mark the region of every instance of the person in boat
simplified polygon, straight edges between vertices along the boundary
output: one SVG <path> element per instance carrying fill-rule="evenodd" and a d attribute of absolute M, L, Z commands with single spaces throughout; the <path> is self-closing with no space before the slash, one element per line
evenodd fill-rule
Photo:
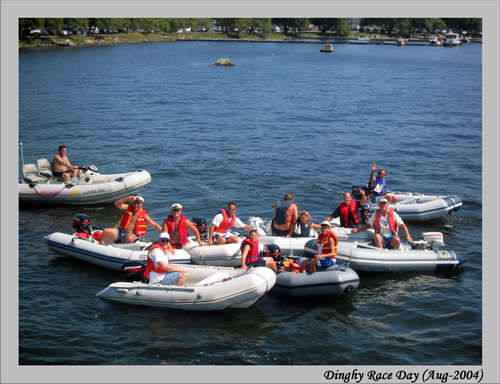
<path fill-rule="evenodd" d="M 233 201 L 227 202 L 227 208 L 222 208 L 218 214 L 216 214 L 212 221 L 209 231 L 208 238 L 208 245 L 217 244 L 217 245 L 229 243 L 237 243 L 239 238 L 230 231 L 233 228 L 242 228 L 249 232 L 253 227 L 242 222 L 240 218 L 236 216 L 237 208 L 237 204 Z"/>
<path fill-rule="evenodd" d="M 247 269 L 253 267 L 268 267 L 277 272 L 276 262 L 274 261 L 272 257 L 263 257 L 259 250 L 258 233 L 256 229 L 252 229 L 248 232 L 248 236 L 243 240 L 240 249 L 241 251 L 242 269 Z"/>
<path fill-rule="evenodd" d="M 127 243 L 134 242 L 147 234 L 147 226 L 150 225 L 158 231 L 161 232 L 161 226 L 150 217 L 147 211 L 144 207 L 144 198 L 137 195 L 130 195 L 130 196 L 117 200 L 114 204 L 122 213 L 118 226 L 114 228 L 108 228 L 104 229 L 102 234 L 101 243 L 105 244 L 109 244 L 113 242 L 122 243 Z"/>
<path fill-rule="evenodd" d="M 148 253 L 146 268 L 143 277 L 151 284 L 175 285 L 182 286 L 186 283 L 186 274 L 184 269 L 180 266 L 169 263 L 169 256 L 174 254 L 175 250 L 171 243 L 169 234 L 165 232 L 161 232 L 158 241 L 151 246 Z"/>
<path fill-rule="evenodd" d="M 52 174 L 56 177 L 62 178 L 65 185 L 71 184 L 71 179 L 75 177 L 81 175 L 81 170 L 79 166 L 73 165 L 70 161 L 68 157 L 68 147 L 62 143 L 58 148 L 58 150 L 53 159 L 52 164 Z"/>
<path fill-rule="evenodd" d="M 183 206 L 179 203 L 175 203 L 171 205 L 171 214 L 167 216 L 163 222 L 162 228 L 162 232 L 166 232 L 170 235 L 173 246 L 177 249 L 181 249 L 187 245 L 189 241 L 188 238 L 188 232 L 191 231 L 199 245 L 202 246 L 203 244 L 200 234 L 195 224 L 185 216 L 182 214 Z"/>
<path fill-rule="evenodd" d="M 312 273 L 325 270 L 336 263 L 336 257 L 338 249 L 338 239 L 334 232 L 331 229 L 331 223 L 325 220 L 320 224 L 321 228 L 321 232 L 316 240 L 318 250 L 314 257 L 308 260 L 305 260 L 302 264 L 302 268 L 308 273 Z"/>
<path fill-rule="evenodd" d="M 368 190 L 370 195 L 373 202 L 377 202 L 381 197 L 385 197 L 390 203 L 394 203 L 398 201 L 396 196 L 387 192 L 386 187 L 386 182 L 385 178 L 387 175 L 387 169 L 379 169 L 376 163 L 372 163 L 371 170 L 368 186 Z"/>
<path fill-rule="evenodd" d="M 294 237 L 316 237 L 317 235 L 316 230 L 320 230 L 320 225 L 312 222 L 312 217 L 308 211 L 301 211 L 295 225 L 294 231 L 292 235 Z"/>
<path fill-rule="evenodd" d="M 118 200 L 114 204 L 122 213 L 120 221 L 117 227 L 113 228 L 107 228 L 103 230 L 101 241 L 102 244 L 109 244 L 114 242 L 121 243 L 129 243 L 134 242 L 147 234 L 147 226 L 150 225 L 159 232 L 161 231 L 161 226 L 150 217 L 144 206 L 144 198 L 136 195 L 132 195 Z"/>
<path fill-rule="evenodd" d="M 295 201 L 295 197 L 293 193 L 289 191 L 284 197 L 280 205 L 281 206 L 276 207 L 274 217 L 271 226 L 272 234 L 276 236 L 283 236 L 292 237 L 298 217 L 298 207 Z"/>
<path fill-rule="evenodd" d="M 366 196 L 365 192 L 362 190 L 358 190 L 361 196 L 361 200 L 354 200 L 350 192 L 344 192 L 344 201 L 341 203 L 339 205 L 331 215 L 325 218 L 326 221 L 330 221 L 335 218 L 340 218 L 340 226 L 346 228 L 353 228 L 359 226 L 361 222 L 361 217 L 360 213 L 362 206 L 368 202 Z"/>
<path fill-rule="evenodd" d="M 375 232 L 373 237 L 373 241 L 376 247 L 391 249 L 399 249 L 400 245 L 399 228 L 403 229 L 405 233 L 407 241 L 412 242 L 413 240 L 408 228 L 401 218 L 394 209 L 389 206 L 388 200 L 383 196 L 378 203 L 379 207 L 375 213 L 371 217 L 368 224 L 357 228 L 353 229 L 353 233 L 365 231 L 369 228 L 373 228 Z"/>

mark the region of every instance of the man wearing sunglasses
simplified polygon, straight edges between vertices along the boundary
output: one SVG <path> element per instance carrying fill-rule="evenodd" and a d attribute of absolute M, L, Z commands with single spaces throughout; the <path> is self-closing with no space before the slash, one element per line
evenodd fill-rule
<path fill-rule="evenodd" d="M 196 226 L 192 221 L 188 219 L 182 214 L 183 206 L 179 203 L 175 203 L 171 205 L 171 214 L 163 221 L 162 232 L 167 232 L 170 236 L 172 240 L 172 245 L 177 249 L 181 249 L 189 243 L 188 235 L 188 231 L 191 231 L 194 235 L 199 245 L 203 245 L 200 234 Z"/>
<path fill-rule="evenodd" d="M 115 202 L 115 206 L 123 212 L 118 226 L 114 228 L 107 228 L 103 230 L 103 235 L 101 241 L 102 244 L 109 244 L 113 242 L 124 243 L 131 243 L 146 235 L 147 231 L 147 226 L 150 225 L 159 232 L 161 232 L 161 226 L 153 220 L 150 217 L 144 206 L 144 197 L 132 195 L 127 197 L 120 199 Z"/>

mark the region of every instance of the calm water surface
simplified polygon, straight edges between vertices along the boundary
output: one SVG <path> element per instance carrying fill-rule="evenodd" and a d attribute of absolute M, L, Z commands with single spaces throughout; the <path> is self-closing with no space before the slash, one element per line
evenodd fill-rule
<path fill-rule="evenodd" d="M 269 219 L 272 214 L 271 205 L 288 191 L 295 191 L 300 208 L 309 209 L 317 222 L 330 213 L 341 200 L 341 192 L 366 181 L 372 160 L 389 169 L 388 181 L 392 189 L 461 195 L 465 205 L 455 218 L 430 224 L 409 224 L 414 235 L 424 231 L 443 231 L 447 245 L 467 259 L 465 272 L 450 278 L 427 275 L 361 275 L 361 286 L 352 296 L 343 298 L 290 300 L 268 295 L 251 308 L 220 313 L 190 313 L 113 304 L 96 298 L 94 294 L 121 276 L 50 252 L 42 237 L 55 231 L 71 232 L 71 216 L 80 211 L 90 215 L 95 226 L 115 225 L 120 215 L 114 207 L 20 209 L 19 216 L 19 360 L 20 364 L 480 364 L 482 359 L 481 222 L 481 46 L 471 44 L 458 48 L 339 45 L 334 55 L 319 54 L 319 45 L 219 43 L 196 42 L 130 45 L 93 48 L 22 51 L 20 55 L 19 139 L 24 143 L 26 162 L 42 157 L 51 158 L 58 144 L 65 142 L 70 148 L 70 158 L 80 164 L 96 164 L 104 174 L 144 168 L 151 172 L 154 181 L 141 192 L 152 217 L 161 222 L 173 202 L 183 203 L 187 216 L 210 218 L 230 199 L 237 200 L 243 220 L 254 214 Z M 219 57 L 229 57 L 237 64 L 231 68 L 209 66 Z"/>

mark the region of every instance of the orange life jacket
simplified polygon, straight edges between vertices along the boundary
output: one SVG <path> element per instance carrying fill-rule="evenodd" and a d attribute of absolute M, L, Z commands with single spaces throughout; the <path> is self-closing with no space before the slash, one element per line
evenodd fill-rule
<path fill-rule="evenodd" d="M 398 231 L 398 229 L 395 218 L 394 211 L 392 208 L 388 208 L 388 214 L 389 228 L 390 230 L 393 235 L 397 235 Z M 375 214 L 373 227 L 376 233 L 380 233 L 381 229 L 381 223 L 380 225 L 381 217 L 381 212 L 378 208 Z"/>
<path fill-rule="evenodd" d="M 122 215 L 120 220 L 119 227 L 126 230 L 133 216 L 136 216 L 136 220 L 133 232 L 135 236 L 140 237 L 145 235 L 147 231 L 147 225 L 146 218 L 147 212 L 144 208 L 140 208 L 139 210 L 134 212 L 134 206 L 129 206 L 127 210 Z"/>
<path fill-rule="evenodd" d="M 339 207 L 340 211 L 340 221 L 341 227 L 349 228 L 349 217 L 351 218 L 351 222 L 355 225 L 358 225 L 360 221 L 358 211 L 358 206 L 356 200 L 351 200 L 350 204 L 348 205 L 344 202 L 341 203 Z"/>
<path fill-rule="evenodd" d="M 216 233 L 225 233 L 229 230 L 234 226 L 236 220 L 236 216 L 230 216 L 226 209 L 222 207 L 221 212 L 223 216 L 223 219 L 219 226 L 214 229 L 215 234 Z"/>
<path fill-rule="evenodd" d="M 329 239 L 333 237 L 334 243 L 334 255 L 329 257 L 335 260 L 336 256 L 338 247 L 338 240 L 335 234 L 330 230 L 326 230 L 321 232 L 317 239 L 317 241 L 321 246 L 322 244 L 322 254 L 327 254 L 332 252 Z"/>
<path fill-rule="evenodd" d="M 188 231 L 186 225 L 186 220 L 187 220 L 185 216 L 181 214 L 177 228 L 175 226 L 175 218 L 173 215 L 169 215 L 165 220 L 163 224 L 166 224 L 168 232 L 172 240 L 172 245 L 176 248 L 181 248 L 188 243 Z M 178 238 L 179 242 L 178 243 L 174 233 L 178 230 Z"/>
<path fill-rule="evenodd" d="M 303 270 L 300 265 L 292 260 L 287 260 L 283 262 L 283 266 L 285 270 L 286 271 L 290 272 L 301 273 Z"/>
<path fill-rule="evenodd" d="M 163 248 L 159 243 L 154 243 L 150 248 L 148 254 L 147 262 L 146 267 L 143 274 L 144 278 L 149 278 L 149 276 L 150 272 L 163 273 L 167 272 L 161 267 L 158 268 L 151 258 L 150 256 L 153 250 L 156 249 L 161 249 L 161 251 L 165 253 L 164 249 Z"/>

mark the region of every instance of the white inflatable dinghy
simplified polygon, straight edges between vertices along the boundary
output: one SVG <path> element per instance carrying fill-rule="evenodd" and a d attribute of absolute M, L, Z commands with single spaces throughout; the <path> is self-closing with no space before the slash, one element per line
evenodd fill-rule
<path fill-rule="evenodd" d="M 99 174 L 94 166 L 90 166 L 80 177 L 72 179 L 72 185 L 65 185 L 61 179 L 53 177 L 48 159 L 38 159 L 37 164 L 23 164 L 23 176 L 18 185 L 19 203 L 24 204 L 44 204 L 87 205 L 111 203 L 128 195 L 135 193 L 146 185 L 151 182 L 151 175 L 145 170 L 114 174 Z"/>
<path fill-rule="evenodd" d="M 246 270 L 220 267 L 192 265 L 183 266 L 187 276 L 187 282 L 185 286 L 176 286 L 157 284 L 148 284 L 140 282 L 121 282 L 113 283 L 96 295 L 100 298 L 129 304 L 198 311 L 216 311 L 228 308 L 246 308 L 251 306 L 274 286 L 276 279 L 276 275 L 271 269 L 263 267 L 253 268 Z"/>
<path fill-rule="evenodd" d="M 102 245 L 93 239 L 88 240 L 60 232 L 55 232 L 45 238 L 50 249 L 60 254 L 76 258 L 111 270 L 120 271 L 125 262 L 136 261 L 146 262 L 148 251 L 144 249 L 152 243 L 139 241 L 132 243 Z M 180 249 L 175 251 L 174 256 L 169 256 L 170 262 L 178 264 L 187 264 L 191 262 L 191 256 L 184 250 Z"/>

